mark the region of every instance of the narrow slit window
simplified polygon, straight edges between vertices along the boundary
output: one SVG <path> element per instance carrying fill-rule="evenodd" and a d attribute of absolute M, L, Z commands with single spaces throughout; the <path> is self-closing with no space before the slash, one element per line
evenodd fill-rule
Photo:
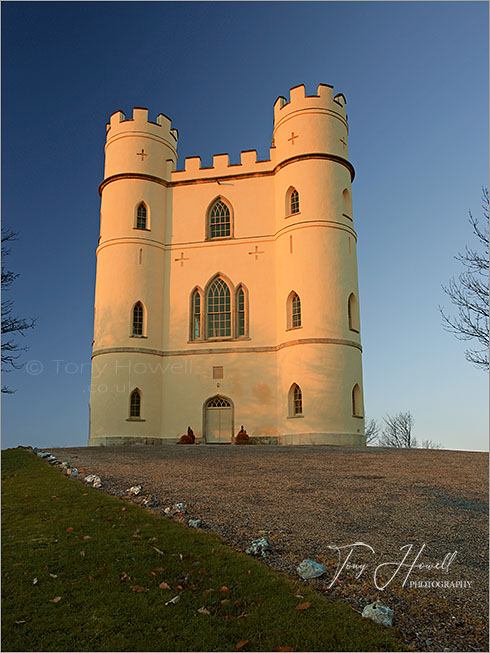
<path fill-rule="evenodd" d="M 245 321 L 246 318 L 245 313 L 245 294 L 243 288 L 239 288 L 237 295 L 237 336 L 244 336 L 246 332 Z"/>
<path fill-rule="evenodd" d="M 199 292 L 196 290 L 193 297 L 193 313 L 192 332 L 192 336 L 194 340 L 200 339 L 201 335 L 201 298 Z"/>

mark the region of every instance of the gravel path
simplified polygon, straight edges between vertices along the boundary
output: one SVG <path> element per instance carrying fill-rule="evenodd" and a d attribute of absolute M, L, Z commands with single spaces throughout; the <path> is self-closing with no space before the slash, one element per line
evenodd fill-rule
<path fill-rule="evenodd" d="M 239 446 L 213 445 L 185 446 L 51 448 L 52 454 L 102 478 L 104 491 L 121 497 L 131 485 L 142 484 L 144 494 L 154 494 L 159 503 L 156 512 L 180 500 L 188 506 L 188 515 L 202 519 L 205 529 L 218 533 L 230 546 L 243 551 L 255 538 L 265 535 L 272 543 L 272 552 L 265 562 L 297 579 L 296 565 L 307 556 L 326 565 L 328 572 L 321 578 L 308 582 L 331 598 L 347 602 L 358 611 L 377 598 L 395 610 L 394 623 L 409 644 L 422 651 L 488 651 L 488 453 L 435 450 L 401 450 L 380 448 Z M 378 568 L 378 586 L 387 582 L 407 553 L 406 564 L 433 564 L 446 560 L 443 569 L 413 568 L 405 585 L 401 586 L 410 566 L 402 567 L 383 591 L 377 588 L 373 579 L 376 567 L 385 562 L 397 563 Z M 354 542 L 363 542 L 374 549 L 374 553 L 359 544 L 348 562 L 367 566 L 357 579 L 361 567 L 345 568 L 332 585 L 340 555 L 328 545 L 342 547 L 343 560 Z M 439 586 L 426 587 L 410 586 L 411 581 L 439 582 Z M 460 580 L 462 587 L 446 585 Z M 458 551 L 451 561 L 446 555 Z M 412 543 L 412 550 L 400 548 Z"/>

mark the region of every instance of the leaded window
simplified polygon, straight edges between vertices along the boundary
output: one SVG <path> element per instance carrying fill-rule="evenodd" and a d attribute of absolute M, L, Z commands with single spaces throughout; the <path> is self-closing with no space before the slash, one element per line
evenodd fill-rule
<path fill-rule="evenodd" d="M 141 398 L 140 394 L 138 390 L 134 390 L 131 394 L 130 401 L 130 417 L 140 417 L 141 405 Z"/>
<path fill-rule="evenodd" d="M 230 290 L 224 281 L 220 277 L 213 282 L 208 291 L 207 302 L 207 336 L 210 338 L 231 336 L 231 311 Z"/>
<path fill-rule="evenodd" d="M 302 414 L 302 393 L 300 387 L 296 384 L 293 391 L 293 414 L 296 415 Z"/>
<path fill-rule="evenodd" d="M 133 310 L 133 323 L 132 334 L 135 336 L 139 336 L 143 335 L 143 307 L 141 303 L 137 302 Z"/>
<path fill-rule="evenodd" d="M 231 224 L 230 211 L 227 205 L 222 200 L 218 200 L 213 206 L 210 212 L 209 219 L 209 238 L 214 238 L 229 237 L 231 233 Z"/>
<path fill-rule="evenodd" d="M 207 406 L 207 408 L 224 408 L 231 407 L 231 405 L 229 401 L 228 400 L 221 397 L 215 397 L 208 401 Z"/>
<path fill-rule="evenodd" d="M 294 214 L 299 213 L 299 195 L 298 191 L 294 189 L 291 193 L 290 198 L 290 214 Z"/>
<path fill-rule="evenodd" d="M 138 206 L 137 213 L 136 228 L 139 229 L 146 229 L 147 223 L 147 211 L 146 206 L 142 203 Z"/>
<path fill-rule="evenodd" d="M 242 336 L 246 334 L 246 326 L 245 321 L 246 317 L 245 312 L 245 294 L 243 288 L 240 287 L 237 293 L 237 336 Z"/>
<path fill-rule="evenodd" d="M 199 293 L 196 289 L 193 296 L 193 307 L 192 330 L 192 339 L 200 339 L 201 335 L 201 298 Z"/>
<path fill-rule="evenodd" d="M 292 328 L 301 326 L 301 304 L 299 296 L 296 294 L 292 297 L 291 306 L 291 324 Z"/>

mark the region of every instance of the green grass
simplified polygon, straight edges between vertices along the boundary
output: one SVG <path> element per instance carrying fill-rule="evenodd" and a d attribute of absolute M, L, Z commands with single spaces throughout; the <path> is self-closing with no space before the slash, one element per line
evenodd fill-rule
<path fill-rule="evenodd" d="M 345 604 L 331 602 L 299 582 L 294 582 L 247 555 L 235 552 L 215 536 L 200 532 L 67 478 L 31 453 L 21 449 L 2 451 L 2 651 L 235 651 L 239 642 L 249 641 L 239 649 L 243 651 L 270 651 L 282 647 L 297 651 L 365 651 L 408 650 L 396 632 L 363 619 Z M 308 609 L 300 611 L 295 606 L 306 601 L 312 603 Z M 166 606 L 165 602 L 179 594 L 179 603 Z M 144 587 L 146 592 L 133 592 L 131 586 Z M 211 614 L 200 614 L 196 611 L 204 606 Z M 159 588 L 162 581 L 170 585 L 171 590 Z M 132 580 L 121 581 L 123 572 Z"/>

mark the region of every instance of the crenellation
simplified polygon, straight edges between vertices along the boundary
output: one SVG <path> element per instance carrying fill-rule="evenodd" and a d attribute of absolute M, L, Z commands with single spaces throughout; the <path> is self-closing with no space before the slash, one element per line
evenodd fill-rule
<path fill-rule="evenodd" d="M 257 162 L 257 151 L 255 150 L 247 150 L 241 152 L 241 165 L 246 166 L 251 166 L 256 164 Z"/>
<path fill-rule="evenodd" d="M 156 117 L 156 121 L 149 120 L 148 115 L 148 108 L 142 107 L 133 107 L 132 118 L 127 119 L 125 115 L 122 111 L 117 111 L 111 115 L 110 120 L 106 128 L 107 132 L 107 140 L 124 132 L 131 132 L 135 133 L 139 132 L 153 135 L 165 140 L 170 141 L 171 146 L 175 148 L 178 137 L 178 133 L 177 129 L 171 127 L 171 120 L 165 115 L 161 113 Z"/>
<path fill-rule="evenodd" d="M 301 84 L 290 89 L 290 97 L 289 101 L 282 96 L 278 97 L 274 105 L 274 125 L 294 112 L 312 109 L 321 109 L 334 112 L 340 115 L 345 119 L 345 105 L 346 101 L 344 95 L 340 93 L 333 97 L 333 86 L 326 84 L 318 84 L 317 95 L 306 95 L 305 84 Z"/>
<path fill-rule="evenodd" d="M 217 154 L 213 156 L 213 167 L 218 172 L 230 166 L 229 157 L 228 153 L 223 154 Z"/>
<path fill-rule="evenodd" d="M 346 102 L 347 102 L 345 97 L 341 92 L 334 97 L 334 101 L 337 102 L 340 106 L 345 107 Z"/>

